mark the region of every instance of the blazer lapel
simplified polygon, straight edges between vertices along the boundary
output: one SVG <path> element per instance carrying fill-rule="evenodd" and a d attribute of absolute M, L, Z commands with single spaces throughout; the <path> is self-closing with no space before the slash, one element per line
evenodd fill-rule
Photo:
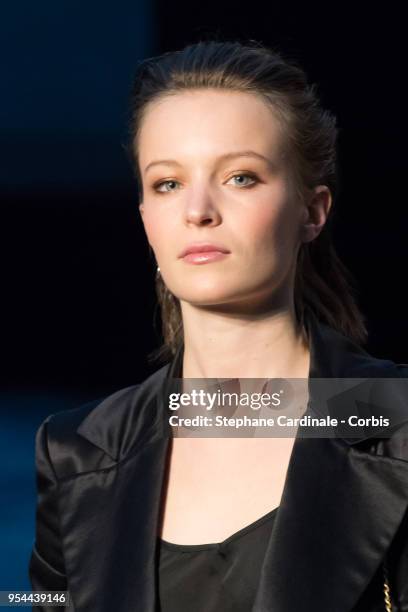
<path fill-rule="evenodd" d="M 298 610 L 312 610 L 316 612 L 346 612 L 352 610 L 379 566 L 407 508 L 408 500 L 408 463 L 359 451 L 335 438 L 297 438 L 294 445 L 282 499 L 268 545 L 253 612 L 286 612 Z"/>
<path fill-rule="evenodd" d="M 155 572 L 156 537 L 166 459 L 170 439 L 162 416 L 160 389 L 164 382 L 163 378 L 167 370 L 167 365 L 150 377 L 146 383 L 109 396 L 93 410 L 77 429 L 77 433 L 109 456 L 110 464 L 98 470 L 86 471 L 60 481 L 61 526 L 69 591 L 76 609 L 86 612 L 130 612 L 155 612 L 156 577 Z"/>
<path fill-rule="evenodd" d="M 408 507 L 408 463 L 359 449 L 356 439 L 300 437 L 303 428 L 299 428 L 291 456 L 280 506 L 268 544 L 257 595 L 252 612 L 291 612 L 297 610 L 312 610 L 316 612 L 347 612 L 352 610 L 382 562 L 393 537 Z M 310 310 L 306 321 L 310 339 L 311 363 L 309 376 L 310 408 L 313 413 L 313 378 L 344 378 L 399 377 L 393 362 L 375 359 L 344 336 L 318 321 Z M 398 406 L 399 421 L 408 420 L 406 399 Z M 355 414 L 352 407 L 342 406 L 343 414 Z"/>
<path fill-rule="evenodd" d="M 83 611 L 155 612 L 157 587 L 156 558 L 157 534 L 167 458 L 172 434 L 168 423 L 165 397 L 168 381 L 180 376 L 183 351 L 182 346 L 173 361 L 156 372 L 141 384 L 108 397 L 82 421 L 76 432 L 108 455 L 111 463 L 106 467 L 65 478 L 60 483 L 61 523 L 70 593 L 76 606 Z M 361 450 L 354 443 L 340 438 L 303 438 L 298 435 L 294 444 L 280 506 L 268 544 L 253 612 L 290 612 L 303 609 L 318 612 L 345 612 L 352 609 L 380 564 L 408 506 L 408 463 Z M 375 360 L 345 337 L 317 321 L 312 312 L 308 311 L 307 323 L 311 352 L 310 380 L 317 377 L 349 377 L 390 376 L 392 362 Z"/>

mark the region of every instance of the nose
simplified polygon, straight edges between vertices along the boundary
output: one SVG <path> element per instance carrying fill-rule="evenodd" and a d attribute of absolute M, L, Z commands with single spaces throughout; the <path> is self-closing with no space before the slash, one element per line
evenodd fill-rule
<path fill-rule="evenodd" d="M 196 190 L 189 198 L 185 208 L 185 222 L 189 225 L 218 225 L 221 221 L 221 215 L 218 207 L 208 189 L 203 188 L 199 190 Z"/>

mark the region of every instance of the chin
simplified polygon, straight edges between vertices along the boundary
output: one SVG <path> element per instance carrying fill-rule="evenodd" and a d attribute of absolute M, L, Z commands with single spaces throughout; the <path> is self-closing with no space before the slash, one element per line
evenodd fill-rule
<path fill-rule="evenodd" d="M 188 292 L 184 291 L 178 296 L 181 300 L 197 307 L 213 306 L 222 309 L 221 307 L 225 306 L 228 311 L 235 306 L 238 310 L 246 302 L 248 295 L 242 292 L 242 288 L 238 288 L 234 291 L 226 291 L 225 289 L 217 291 L 204 291 L 200 290 L 194 291 L 190 287 Z"/>
<path fill-rule="evenodd" d="M 224 287 L 203 287 L 202 285 L 195 287 L 193 283 L 189 283 L 187 291 L 185 284 L 178 292 L 177 290 L 173 293 L 181 300 L 198 306 L 201 305 L 214 305 L 229 302 L 234 300 L 235 292 L 227 292 Z"/>
<path fill-rule="evenodd" d="M 231 297 L 226 296 L 224 292 L 220 293 L 196 291 L 198 292 L 189 292 L 188 294 L 184 293 L 178 297 L 182 300 L 196 306 L 205 306 L 216 305 L 224 303 L 231 301 Z"/>

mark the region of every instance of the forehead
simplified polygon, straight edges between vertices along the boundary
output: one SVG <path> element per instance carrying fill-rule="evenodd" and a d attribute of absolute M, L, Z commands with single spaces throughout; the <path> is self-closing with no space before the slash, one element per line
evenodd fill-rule
<path fill-rule="evenodd" d="M 181 92 L 167 96 L 150 104 L 146 110 L 140 129 L 138 143 L 140 164 L 142 168 L 155 159 L 168 158 L 191 161 L 196 157 L 209 159 L 230 151 L 245 149 L 255 149 L 261 154 L 278 156 L 282 151 L 283 140 L 282 127 L 270 105 L 254 93 L 207 89 Z"/>

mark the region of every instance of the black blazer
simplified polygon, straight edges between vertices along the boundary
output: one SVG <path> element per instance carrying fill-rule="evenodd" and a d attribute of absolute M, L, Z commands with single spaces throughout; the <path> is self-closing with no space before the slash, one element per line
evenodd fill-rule
<path fill-rule="evenodd" d="M 162 398 L 169 377 L 179 375 L 182 352 L 141 383 L 117 391 L 103 399 L 50 415 L 39 427 L 36 438 L 36 457 L 38 500 L 36 516 L 36 534 L 30 561 L 29 574 L 33 590 L 69 590 L 73 604 L 69 609 L 82 612 L 154 612 L 157 581 L 155 568 L 156 538 L 163 482 L 171 435 Z M 402 414 L 401 423 L 389 438 L 348 439 L 339 437 L 313 438 L 296 437 L 279 510 L 267 549 L 256 601 L 252 612 L 384 612 L 382 563 L 387 553 L 390 585 L 395 611 L 408 612 L 408 398 L 398 396 L 393 404 Z M 310 339 L 311 361 L 309 378 L 374 377 L 400 378 L 408 376 L 408 365 L 374 358 L 347 338 L 321 322 L 309 310 L 306 321 Z M 32 609 L 51 612 L 54 608 L 37 606 Z"/>

